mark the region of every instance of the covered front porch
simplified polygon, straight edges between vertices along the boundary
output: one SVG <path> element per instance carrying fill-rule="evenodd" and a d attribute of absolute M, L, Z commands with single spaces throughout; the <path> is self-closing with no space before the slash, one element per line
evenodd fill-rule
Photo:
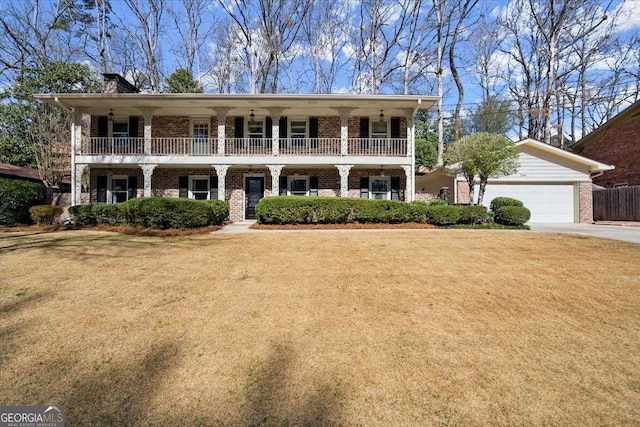
<path fill-rule="evenodd" d="M 229 202 L 231 220 L 238 221 L 252 218 L 255 213 L 255 205 L 264 197 L 276 195 L 320 196 L 329 197 L 355 197 L 411 201 L 411 166 L 357 165 L 311 166 L 289 165 L 213 165 L 209 166 L 195 165 L 186 167 L 145 165 L 90 165 L 76 171 L 83 181 L 77 186 L 81 191 L 76 197 L 84 203 L 115 203 L 138 197 L 182 197 L 198 199 L 219 199 Z"/>

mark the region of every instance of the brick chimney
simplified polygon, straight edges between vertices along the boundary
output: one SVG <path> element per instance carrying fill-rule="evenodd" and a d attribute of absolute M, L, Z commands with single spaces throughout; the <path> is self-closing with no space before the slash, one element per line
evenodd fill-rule
<path fill-rule="evenodd" d="M 103 73 L 104 79 L 104 86 L 103 93 L 139 93 L 140 91 L 137 87 L 128 81 L 120 75 L 116 73 Z"/>

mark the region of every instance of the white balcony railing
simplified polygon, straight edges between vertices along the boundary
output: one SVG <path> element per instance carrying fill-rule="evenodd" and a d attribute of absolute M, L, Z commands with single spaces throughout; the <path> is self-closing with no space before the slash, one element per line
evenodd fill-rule
<path fill-rule="evenodd" d="M 407 139 L 381 139 L 359 138 L 349 138 L 348 151 L 350 155 L 359 156 L 405 156 L 407 153 Z"/>
<path fill-rule="evenodd" d="M 145 153 L 145 139 L 140 137 L 136 138 L 120 138 L 92 137 L 84 140 L 81 149 L 82 155 L 142 155 L 146 154 L 158 156 L 218 156 L 218 138 L 175 138 L 171 137 L 151 138 L 150 153 Z M 278 155 L 297 156 L 341 156 L 341 138 L 281 138 L 279 142 Z M 385 139 L 349 138 L 347 148 L 347 156 L 384 156 L 399 157 L 407 155 L 407 139 Z M 225 156 L 273 156 L 272 138 L 225 138 Z"/>
<path fill-rule="evenodd" d="M 82 154 L 95 155 L 129 155 L 144 154 L 144 138 L 135 138 L 129 137 L 127 138 L 115 137 L 110 138 L 106 137 L 92 137 L 87 140 L 84 140 L 81 149 Z"/>

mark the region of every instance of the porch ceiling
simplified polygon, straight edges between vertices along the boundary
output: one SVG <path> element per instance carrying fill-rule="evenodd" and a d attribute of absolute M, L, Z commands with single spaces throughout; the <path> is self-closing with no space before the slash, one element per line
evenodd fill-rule
<path fill-rule="evenodd" d="M 437 101 L 438 97 L 411 95 L 310 95 L 288 94 L 284 95 L 262 94 L 120 94 L 91 93 L 93 94 L 37 94 L 37 98 L 52 105 L 72 107 L 81 112 L 93 115 L 106 115 L 112 109 L 116 115 L 142 116 L 141 109 L 147 107 L 155 108 L 153 116 L 211 116 L 216 114 L 211 108 L 220 107 L 230 107 L 229 116 L 247 116 L 253 109 L 257 116 L 269 116 L 268 107 L 281 107 L 286 108 L 282 114 L 286 116 L 337 116 L 336 107 L 352 107 L 351 116 L 377 116 L 382 108 L 386 117 L 397 116 L 405 116 L 405 109 L 419 110 L 427 110 Z"/>

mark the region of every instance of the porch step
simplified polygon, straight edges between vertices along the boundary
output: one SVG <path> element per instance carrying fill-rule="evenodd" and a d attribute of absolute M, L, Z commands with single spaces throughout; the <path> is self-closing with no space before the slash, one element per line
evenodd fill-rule
<path fill-rule="evenodd" d="M 240 222 L 236 222 L 229 224 L 225 226 L 220 230 L 213 232 L 216 233 L 230 234 L 245 233 L 251 231 L 250 226 L 256 222 L 254 221 L 242 221 Z"/>

